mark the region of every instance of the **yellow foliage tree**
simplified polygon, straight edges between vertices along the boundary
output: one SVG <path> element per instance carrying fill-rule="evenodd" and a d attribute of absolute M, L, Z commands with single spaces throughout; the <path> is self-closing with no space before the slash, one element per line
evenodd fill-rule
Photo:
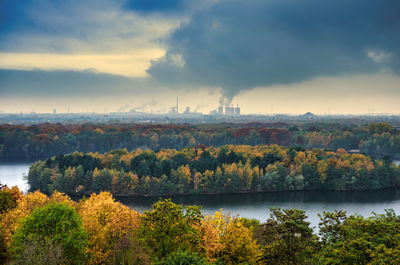
<path fill-rule="evenodd" d="M 253 234 L 251 229 L 245 227 L 242 222 L 237 219 L 233 219 L 232 221 L 228 223 L 224 232 L 221 236 L 220 242 L 222 243 L 222 248 L 219 254 L 219 259 L 222 263 L 227 265 L 234 264 L 258 264 L 258 260 L 261 255 L 260 247 L 252 237 Z"/>
<path fill-rule="evenodd" d="M 109 264 L 112 260 L 113 251 L 119 239 L 132 237 L 140 222 L 139 213 L 130 209 L 120 203 L 115 201 L 109 192 L 102 192 L 98 194 L 92 194 L 89 199 L 81 201 L 78 210 L 79 214 L 81 215 L 84 227 L 88 234 L 89 238 L 89 249 L 88 251 L 92 258 L 91 260 L 91 264 Z"/>
<path fill-rule="evenodd" d="M 51 196 L 50 200 L 51 202 L 64 203 L 68 205 L 69 206 L 76 208 L 78 204 L 74 201 L 67 195 L 66 195 L 63 193 L 57 192 L 59 191 L 54 191 L 52 195 Z"/>
<path fill-rule="evenodd" d="M 320 176 L 320 182 L 323 183 L 324 183 L 327 177 L 327 173 L 329 165 L 328 161 L 326 160 L 322 160 L 318 162 L 317 166 L 317 170 Z"/>
<path fill-rule="evenodd" d="M 202 178 L 202 174 L 200 172 L 196 172 L 193 177 L 193 182 L 194 188 L 193 188 L 195 191 L 198 190 L 200 183 L 200 182 Z"/>
<path fill-rule="evenodd" d="M 212 264 L 214 262 L 217 260 L 219 252 L 222 250 L 222 245 L 220 242 L 220 237 L 218 232 L 216 228 L 210 223 L 205 220 L 202 220 L 200 224 L 197 228 L 202 236 L 201 246 L 200 247 L 204 252 L 204 254 Z"/>
<path fill-rule="evenodd" d="M 23 218 L 27 217 L 35 208 L 43 206 L 49 202 L 49 198 L 45 195 L 38 191 L 30 193 L 21 197 L 21 199 L 17 201 L 17 206 L 13 209 L 7 212 L 1 219 L 1 227 L 4 239 L 5 246 L 9 246 L 11 242 L 11 238 L 12 236 L 20 225 L 19 221 Z"/>
<path fill-rule="evenodd" d="M 228 215 L 224 215 L 221 208 L 221 210 L 214 213 L 214 215 L 208 215 L 204 217 L 204 221 L 202 223 L 202 231 L 208 231 L 204 234 L 205 254 L 211 262 L 215 261 L 217 259 L 223 263 L 221 264 L 258 264 L 257 261 L 261 254 L 260 247 L 252 237 L 253 233 L 251 229 L 245 227 L 240 219 Z M 206 235 L 210 238 L 205 238 Z"/>
<path fill-rule="evenodd" d="M 228 222 L 230 222 L 232 219 L 233 218 L 229 215 L 224 215 L 222 211 L 222 209 L 220 209 L 220 211 L 215 212 L 214 215 L 208 215 L 204 217 L 204 221 L 208 223 L 214 227 L 218 233 L 219 236 L 221 236 L 225 230 Z"/>

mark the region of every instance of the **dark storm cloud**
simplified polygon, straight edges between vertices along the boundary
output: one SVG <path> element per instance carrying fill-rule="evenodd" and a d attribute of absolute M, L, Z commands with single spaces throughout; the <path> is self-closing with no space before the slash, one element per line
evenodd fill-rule
<path fill-rule="evenodd" d="M 74 35 L 82 38 L 86 37 L 79 28 L 75 27 L 74 21 L 79 21 L 83 24 L 89 23 L 85 16 L 90 16 L 90 11 L 102 10 L 105 15 L 109 11 L 114 11 L 116 10 L 122 14 L 126 12 L 134 11 L 140 14 L 159 13 L 173 14 L 181 16 L 186 12 L 206 5 L 210 0 L 199 1 L 191 0 L 93 0 L 83 0 L 79 1 L 73 0 L 0 0 L 0 39 L 3 39 L 11 34 L 22 33 L 36 34 L 69 35 Z M 69 14 L 70 22 L 59 18 Z M 43 18 L 52 17 L 51 21 Z M 86 27 L 90 27 L 90 25 L 81 25 Z"/>
<path fill-rule="evenodd" d="M 194 11 L 210 6 L 217 0 L 156 0 L 126 0 L 122 7 L 123 10 L 137 12 L 141 14 L 153 14 L 155 13 L 168 16 L 185 17 L 190 16 Z"/>
<path fill-rule="evenodd" d="M 29 51 L 40 52 L 70 52 L 78 42 L 105 42 L 112 37 L 121 40 L 137 37 L 151 35 L 151 26 L 164 23 L 169 18 L 174 16 L 170 11 L 185 12 L 190 2 L 183 4 L 179 1 L 147 1 L 125 0 L 0 0 L 0 51 L 23 52 Z M 158 13 L 171 13 L 162 20 Z M 152 17 L 148 15 L 158 9 L 157 15 Z M 105 44 L 110 48 L 111 44 Z M 144 21 L 144 16 L 148 21 Z M 135 46 L 135 42 L 130 45 Z M 149 21 L 150 17 L 154 20 Z"/>
<path fill-rule="evenodd" d="M 153 62 L 147 72 L 154 78 L 132 78 L 89 72 L 53 71 L 20 71 L 0 70 L 0 96 L 52 96 L 67 95 L 84 96 L 106 95 L 112 93 L 125 93 L 130 90 L 147 92 L 150 88 L 154 91 L 174 87 L 195 89 L 203 86 L 222 87 L 225 100 L 229 100 L 241 91 L 259 86 L 294 83 L 320 76 L 337 76 L 375 73 L 383 69 L 399 74 L 400 68 L 400 0 L 341 0 L 331 1 L 309 0 L 219 0 L 196 1 L 170 0 L 0 0 L 0 52 L 55 52 L 98 51 L 108 53 L 111 46 L 123 42 L 119 51 L 125 51 L 127 47 L 138 45 L 129 39 L 123 43 L 124 36 L 139 35 L 144 31 L 149 33 L 153 29 L 142 25 L 157 25 L 161 18 L 183 17 L 189 20 L 167 36 L 166 44 L 168 48 L 165 56 Z M 120 20 L 107 19 L 108 15 L 123 18 L 127 13 L 134 16 Z M 132 25 L 142 14 L 148 20 Z M 147 43 L 139 38 L 138 44 L 145 48 Z"/>
<path fill-rule="evenodd" d="M 156 88 L 151 81 L 145 78 L 138 78 L 132 79 L 121 76 L 94 72 L 90 70 L 84 71 L 48 71 L 34 70 L 30 71 L 10 70 L 0 70 L 0 97 L 6 98 L 17 97 L 40 98 L 48 98 L 65 97 L 70 98 L 89 97 L 93 98 L 108 95 L 126 95 L 138 93 L 144 90 L 150 93 L 152 87 Z"/>
<path fill-rule="evenodd" d="M 270 1 L 261 0 L 231 1 L 222 0 L 211 7 L 198 12 L 187 22 L 174 31 L 168 40 L 168 50 L 164 57 L 153 62 L 148 72 L 154 77 L 165 82 L 205 85 L 222 87 L 224 96 L 228 101 L 243 90 L 255 87 L 296 82 L 320 76 L 333 76 L 374 73 L 383 69 L 389 69 L 397 74 L 400 70 L 400 0 L 340 0 L 332 1 L 310 0 L 292 0 Z"/>
<path fill-rule="evenodd" d="M 129 0 L 122 6 L 125 8 L 130 10 L 134 10 L 140 12 L 148 13 L 157 12 L 177 12 L 182 11 L 188 7 L 188 3 L 193 1 L 175 0 L 167 0 L 169 1 L 163 0 Z"/>
<path fill-rule="evenodd" d="M 26 7 L 32 4 L 33 0 L 17 0 L 19 1 L 11 0 L 0 0 L 0 37 L 18 30 L 23 30 L 34 27 L 33 22 L 27 17 L 27 13 Z"/>
<path fill-rule="evenodd" d="M 99 0 L 96 4 L 96 0 L 85 0 L 81 1 L 67 0 L 0 0 L 0 50 L 5 51 L 9 51 L 20 50 L 21 43 L 16 43 L 14 36 L 72 36 L 83 39 L 87 38 L 87 34 L 81 29 L 87 27 L 84 15 L 76 16 L 78 12 L 75 10 L 84 9 L 90 7 L 97 8 L 103 5 L 105 9 L 109 0 Z M 73 26 L 75 21 L 80 21 L 81 28 Z M 51 51 L 60 51 L 61 49 L 55 45 Z M 67 16 L 69 21 L 63 20 L 62 16 Z"/>
<path fill-rule="evenodd" d="M 96 3 L 95 0 L 86 0 L 80 1 L 79 6 L 76 6 L 77 2 L 72 0 L 16 0 L 0 0 L 0 37 L 7 37 L 11 34 L 24 33 L 34 34 L 33 33 L 61 34 L 72 33 L 70 32 L 64 32 L 68 29 L 65 25 L 61 28 L 59 24 L 53 23 L 52 25 L 42 18 L 44 18 L 51 16 L 63 15 L 71 13 L 72 16 L 72 10 L 91 6 L 96 7 Z M 101 5 L 107 2 L 107 0 L 99 0 L 97 4 Z M 82 20 L 82 18 L 76 18 L 70 17 L 70 19 L 77 19 Z"/>

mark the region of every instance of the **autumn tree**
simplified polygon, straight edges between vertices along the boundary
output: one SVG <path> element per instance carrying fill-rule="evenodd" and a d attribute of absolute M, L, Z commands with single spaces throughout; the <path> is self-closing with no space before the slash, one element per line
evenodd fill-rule
<path fill-rule="evenodd" d="M 199 246 L 200 248 L 200 253 L 201 253 L 211 262 L 216 262 L 219 256 L 219 254 L 222 249 L 222 245 L 220 241 L 220 234 L 216 227 L 215 227 L 213 223 L 211 223 L 209 219 L 205 218 L 206 219 L 201 220 L 200 224 L 195 226 L 196 229 L 198 229 L 202 239 Z"/>
<path fill-rule="evenodd" d="M 0 216 L 9 210 L 10 210 L 16 207 L 17 205 L 18 200 L 22 198 L 22 193 L 17 186 L 12 186 L 14 187 L 10 188 L 6 185 L 2 185 L 0 182 Z"/>
<path fill-rule="evenodd" d="M 26 217 L 36 208 L 43 206 L 49 202 L 49 198 L 45 195 L 37 191 L 33 193 L 29 193 L 23 196 L 18 202 L 17 206 L 13 209 L 10 210 L 3 215 L 1 219 L 1 226 L 3 234 L 3 239 L 6 246 L 8 247 L 11 242 L 11 238 L 12 236 L 20 225 L 20 220 Z"/>
<path fill-rule="evenodd" d="M 222 209 L 214 213 L 214 215 L 206 215 L 203 222 L 212 228 L 208 231 L 209 237 L 205 246 L 207 255 L 210 261 L 225 264 L 257 264 L 257 261 L 261 254 L 260 247 L 253 238 L 253 227 L 248 225 L 253 222 L 247 222 L 242 218 L 233 217 L 229 215 L 223 214 Z"/>
<path fill-rule="evenodd" d="M 74 207 L 76 203 L 72 201 L 69 197 L 59 192 L 55 192 L 50 198 L 43 194 L 37 191 L 32 193 L 25 195 L 20 194 L 18 189 L 15 189 L 16 193 L 16 197 L 18 197 L 17 204 L 15 208 L 11 209 L 2 215 L 0 219 L 0 229 L 1 239 L 6 249 L 8 249 L 10 245 L 12 236 L 20 226 L 23 219 L 30 215 L 33 210 L 39 207 L 45 206 L 47 204 L 51 202 L 60 203 L 64 203 L 69 206 Z M 5 255 L 9 256 L 10 252 Z"/>
<path fill-rule="evenodd" d="M 81 201 L 79 205 L 79 213 L 82 217 L 83 225 L 89 236 L 89 252 L 91 256 L 90 264 L 98 264 L 111 263 L 113 258 L 114 250 L 122 238 L 129 240 L 134 236 L 135 232 L 139 225 L 139 214 L 118 202 L 113 199 L 111 194 L 107 192 L 102 192 L 98 194 L 93 194 L 87 199 Z"/>
<path fill-rule="evenodd" d="M 219 254 L 218 260 L 224 264 L 230 265 L 231 264 L 256 264 L 261 254 L 259 246 L 253 238 L 253 231 L 249 228 L 245 227 L 243 223 L 238 219 L 232 219 L 227 225 L 221 236 L 221 240 L 222 248 Z"/>
<path fill-rule="evenodd" d="M 41 261 L 45 262 L 52 259 L 53 264 L 80 264 L 84 263 L 86 259 L 85 250 L 87 242 L 87 236 L 82 226 L 82 222 L 79 216 L 73 208 L 64 203 L 51 203 L 43 207 L 37 208 L 27 217 L 23 221 L 23 223 L 12 237 L 11 250 L 13 257 L 13 261 L 17 264 L 31 264 L 35 261 Z M 54 261 L 55 257 L 59 260 Z"/>
<path fill-rule="evenodd" d="M 184 209 L 182 205 L 176 205 L 169 199 L 167 200 L 161 200 L 153 204 L 152 209 L 145 212 L 141 218 L 141 222 L 139 230 L 139 237 L 152 254 L 153 259 L 163 260 L 169 255 L 179 250 L 185 251 L 186 250 L 198 251 L 202 239 L 200 233 L 194 226 L 199 225 L 202 218 L 200 207 L 194 206 L 188 206 Z"/>
<path fill-rule="evenodd" d="M 196 146 L 192 148 L 185 148 L 179 151 L 174 149 L 167 149 L 156 151 L 143 151 L 138 149 L 129 153 L 126 149 L 120 150 L 113 150 L 104 154 L 94 153 L 84 154 L 76 152 L 51 158 L 44 161 L 40 161 L 32 165 L 27 179 L 33 191 L 38 189 L 46 194 L 50 194 L 56 190 L 72 195 L 80 196 L 94 192 L 109 191 L 115 194 L 131 194 L 154 195 L 199 193 L 248 192 L 290 190 L 333 190 L 337 191 L 352 190 L 369 190 L 400 186 L 400 167 L 395 165 L 388 156 L 382 160 L 377 160 L 362 154 L 349 154 L 344 149 L 338 148 L 336 152 L 316 148 L 309 150 L 296 146 L 288 148 L 276 145 L 259 145 L 255 146 L 241 145 L 229 145 L 221 147 Z M 400 141 L 400 137 L 397 143 L 389 146 L 397 148 Z"/>

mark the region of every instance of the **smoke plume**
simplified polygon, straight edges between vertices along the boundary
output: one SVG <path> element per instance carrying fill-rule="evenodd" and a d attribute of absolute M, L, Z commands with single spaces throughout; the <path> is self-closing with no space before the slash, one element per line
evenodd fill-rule
<path fill-rule="evenodd" d="M 272 85 L 294 83 L 322 76 L 338 76 L 376 73 L 387 68 L 395 74 L 400 73 L 400 39 L 398 34 L 400 27 L 400 1 L 394 0 L 341 0 L 331 1 L 309 0 L 294 0 L 276 1 L 254 0 L 243 1 L 235 0 L 221 0 L 212 6 L 195 13 L 188 22 L 183 24 L 171 34 L 166 43 L 168 48 L 165 56 L 153 62 L 147 72 L 155 78 L 167 84 L 191 87 L 196 90 L 199 86 L 220 87 L 222 94 L 219 105 L 229 105 L 237 94 L 256 87 L 267 87 Z"/>

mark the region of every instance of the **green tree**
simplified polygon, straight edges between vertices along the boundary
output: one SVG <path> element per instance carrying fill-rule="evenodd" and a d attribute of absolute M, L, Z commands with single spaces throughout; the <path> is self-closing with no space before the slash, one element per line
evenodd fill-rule
<path fill-rule="evenodd" d="M 307 264 L 311 259 L 312 255 L 316 249 L 316 240 L 309 222 L 305 221 L 307 217 L 304 211 L 293 209 L 285 209 L 273 208 L 272 207 L 270 217 L 265 224 L 262 225 L 262 231 L 263 255 L 261 259 L 265 264 Z"/>
<path fill-rule="evenodd" d="M 163 260 L 170 254 L 179 250 L 189 250 L 198 251 L 201 239 L 201 236 L 199 232 L 194 226 L 199 225 L 202 218 L 200 207 L 196 206 L 187 206 L 185 210 L 182 205 L 176 205 L 170 199 L 166 200 L 161 200 L 153 204 L 153 208 L 150 210 L 145 212 L 142 218 L 138 233 L 145 246 L 147 246 L 155 259 Z"/>
<path fill-rule="evenodd" d="M 93 173 L 93 189 L 95 192 L 106 191 L 111 191 L 112 189 L 112 179 L 116 172 L 112 169 L 104 168 L 106 169 L 99 170 L 96 168 Z"/>
<path fill-rule="evenodd" d="M 4 190 L 0 190 L 0 215 L 4 213 L 10 209 L 15 208 L 16 204 L 16 202 L 14 201 L 11 193 Z"/>
<path fill-rule="evenodd" d="M 346 217 L 338 212 L 331 214 L 325 213 L 321 220 L 320 227 L 323 244 L 320 251 L 315 257 L 316 262 L 323 264 L 400 264 L 400 217 L 395 215 L 394 210 L 387 210 L 385 215 L 375 215 L 369 218 L 365 218 L 357 215 Z"/>
<path fill-rule="evenodd" d="M 22 224 L 13 236 L 11 246 L 11 251 L 13 255 L 13 261 L 18 264 L 23 262 L 28 259 L 35 260 L 41 260 L 52 259 L 55 255 L 59 260 L 57 264 L 82 264 L 85 260 L 85 249 L 87 245 L 87 236 L 82 226 L 82 222 L 75 209 L 63 203 L 51 203 L 41 208 L 36 208 L 28 217 L 24 219 Z M 41 242 L 44 244 L 37 244 L 34 242 Z"/>
<path fill-rule="evenodd" d="M 319 224 L 319 234 L 323 243 L 328 244 L 336 243 L 339 241 L 344 240 L 344 235 L 343 230 L 344 226 L 343 223 L 347 220 L 346 211 L 339 211 L 335 210 L 333 213 L 327 212 L 323 212 L 323 214 L 318 214 L 321 221 Z"/>
<path fill-rule="evenodd" d="M 51 174 L 49 168 L 45 167 L 45 163 L 42 161 L 38 161 L 31 165 L 30 170 L 29 168 L 29 173 L 26 178 L 30 186 L 30 191 L 34 191 L 39 190 L 46 194 L 49 194 L 48 189 L 48 184 L 50 184 L 50 178 Z"/>
<path fill-rule="evenodd" d="M 191 173 L 190 169 L 188 165 L 184 166 L 179 166 L 176 170 L 172 170 L 171 175 L 171 180 L 176 186 L 174 193 L 180 193 L 180 194 L 189 192 L 191 189 L 191 181 L 192 183 Z"/>
<path fill-rule="evenodd" d="M 198 254 L 190 251 L 186 251 L 178 250 L 179 251 L 170 254 L 165 260 L 158 262 L 155 263 L 155 265 L 205 265 L 209 264 L 208 261 L 203 258 Z"/>

